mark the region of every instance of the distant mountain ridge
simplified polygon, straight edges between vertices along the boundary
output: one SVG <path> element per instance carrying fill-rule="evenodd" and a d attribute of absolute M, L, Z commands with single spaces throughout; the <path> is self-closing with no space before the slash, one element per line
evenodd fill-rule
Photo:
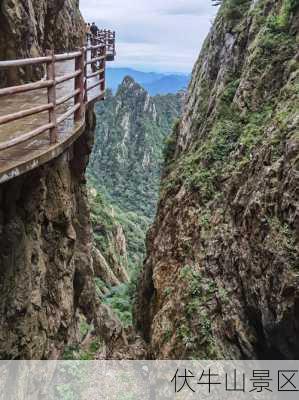
<path fill-rule="evenodd" d="M 189 83 L 190 75 L 186 74 L 172 73 L 174 74 L 167 74 L 151 72 L 144 72 L 136 70 L 129 68 L 108 68 L 107 73 L 107 87 L 111 89 L 115 93 L 118 87 L 126 76 L 130 76 L 148 92 L 152 96 L 159 94 L 164 95 L 164 94 L 175 93 L 183 89 L 186 89 Z"/>

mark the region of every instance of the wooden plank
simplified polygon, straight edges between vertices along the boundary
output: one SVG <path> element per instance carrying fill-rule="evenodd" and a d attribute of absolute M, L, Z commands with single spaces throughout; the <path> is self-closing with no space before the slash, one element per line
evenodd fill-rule
<path fill-rule="evenodd" d="M 87 88 L 87 92 L 88 92 L 93 89 L 101 85 L 101 81 L 97 81 L 96 83 L 92 85 Z"/>
<path fill-rule="evenodd" d="M 105 93 L 101 93 L 93 97 L 88 100 L 88 104 L 92 104 L 100 100 L 104 100 L 105 98 Z"/>
<path fill-rule="evenodd" d="M 2 143 L 0 143 L 0 151 L 17 145 L 33 138 L 43 133 L 48 130 L 53 128 L 54 126 L 53 124 L 49 123 L 31 131 L 28 133 L 21 136 Z"/>
<path fill-rule="evenodd" d="M 97 71 L 86 76 L 87 79 L 89 79 L 98 75 L 104 71 L 103 69 L 101 69 L 97 70 Z"/>
<path fill-rule="evenodd" d="M 57 83 L 55 84 L 60 84 L 64 82 L 75 78 L 79 75 L 80 75 L 82 71 L 80 70 L 78 70 L 72 73 L 67 74 L 60 77 L 56 78 L 55 82 Z"/>
<path fill-rule="evenodd" d="M 76 96 L 80 91 L 80 89 L 78 89 L 76 90 L 72 93 L 62 97 L 57 100 L 56 101 L 56 105 L 59 106 L 68 101 L 69 100 L 73 99 L 75 95 Z"/>
<path fill-rule="evenodd" d="M 100 45 L 90 46 L 86 48 L 86 49 L 90 51 L 90 50 L 94 50 L 99 49 L 104 46 L 106 45 L 104 44 L 98 44 Z"/>
<path fill-rule="evenodd" d="M 77 52 L 66 53 L 58 55 L 55 55 L 55 61 L 58 62 L 66 61 L 74 59 L 80 55 L 80 53 L 79 51 L 75 51 Z"/>
<path fill-rule="evenodd" d="M 44 64 L 51 61 L 52 60 L 48 57 L 39 57 L 35 58 L 31 58 L 14 60 L 0 61 L 0 68 L 19 67 L 23 66 L 32 65 Z"/>
<path fill-rule="evenodd" d="M 63 122 L 69 117 L 73 114 L 76 113 L 74 112 L 80 108 L 80 104 L 77 104 L 70 109 L 64 114 L 60 116 L 57 120 L 57 124 L 59 124 Z"/>
<path fill-rule="evenodd" d="M 53 103 L 49 103 L 51 104 L 46 104 L 41 106 L 37 106 L 30 109 L 25 110 L 18 112 L 13 113 L 5 116 L 0 117 L 0 125 L 1 125 L 14 121 L 30 116 L 36 114 L 46 111 L 54 107 Z"/>
<path fill-rule="evenodd" d="M 40 89 L 47 88 L 53 85 L 54 81 L 52 80 L 46 80 L 44 81 L 38 81 L 38 82 L 21 85 L 8 87 L 6 88 L 0 89 L 0 97 L 5 96 L 13 95 Z"/>
<path fill-rule="evenodd" d="M 24 146 L 21 146 L 21 150 L 18 145 L 14 150 L 14 152 L 9 149 L 4 153 L 11 159 L 18 159 L 14 162 L 10 162 L 0 165 L 0 183 L 7 181 L 34 169 L 38 166 L 40 166 L 57 157 L 70 147 L 84 132 L 85 124 L 84 119 L 80 124 L 76 124 L 68 133 L 68 134 L 62 137 L 58 144 L 43 146 L 40 149 L 34 150 L 36 147 L 35 143 L 29 142 L 24 151 Z M 11 155 L 16 153 L 17 157 Z"/>
<path fill-rule="evenodd" d="M 98 61 L 102 61 L 105 57 L 106 56 L 101 56 L 99 57 L 93 58 L 85 63 L 87 64 L 85 65 L 93 64 L 97 62 Z"/>

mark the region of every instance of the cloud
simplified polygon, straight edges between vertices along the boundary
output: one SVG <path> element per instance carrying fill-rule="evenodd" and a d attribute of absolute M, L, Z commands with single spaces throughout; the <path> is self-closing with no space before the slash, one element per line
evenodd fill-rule
<path fill-rule="evenodd" d="M 211 15 L 211 5 L 209 0 L 205 1 L 191 0 L 177 0 L 175 1 L 169 1 L 163 2 L 163 7 L 159 9 L 161 13 L 168 15 L 173 15 L 180 16 L 184 15 L 203 16 L 207 16 Z"/>
<path fill-rule="evenodd" d="M 117 34 L 117 59 L 113 66 L 121 66 L 138 68 L 144 70 L 175 72 L 190 72 L 199 52 L 204 39 L 210 29 L 211 23 L 216 11 L 209 0 L 85 0 L 80 0 L 80 7 L 86 20 L 96 22 L 101 27 L 114 29 Z"/>

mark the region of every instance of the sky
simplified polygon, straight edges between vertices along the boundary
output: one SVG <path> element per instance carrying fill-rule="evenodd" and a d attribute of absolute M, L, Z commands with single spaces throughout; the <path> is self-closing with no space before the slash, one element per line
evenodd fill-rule
<path fill-rule="evenodd" d="M 144 71 L 190 73 L 198 55 L 203 42 L 210 28 L 217 9 L 211 5 L 211 0 L 80 0 L 80 7 L 85 20 L 89 22 L 96 22 L 100 28 L 112 29 L 116 31 L 117 39 L 117 57 L 112 67 L 128 67 Z"/>

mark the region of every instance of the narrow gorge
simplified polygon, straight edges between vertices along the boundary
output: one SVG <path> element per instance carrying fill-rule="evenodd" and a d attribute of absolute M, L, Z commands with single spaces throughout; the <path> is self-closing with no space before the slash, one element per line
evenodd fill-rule
<path fill-rule="evenodd" d="M 299 191 L 299 0 L 217 0 L 218 12 L 194 68 L 188 90 L 166 95 L 152 95 L 130 76 L 125 77 L 115 93 L 106 87 L 105 101 L 89 102 L 86 107 L 84 130 L 69 148 L 49 161 L 0 185 L 0 358 L 5 359 L 279 359 L 297 359 L 299 355 Z M 0 6 L 0 60 L 42 57 L 49 48 L 61 54 L 84 46 L 86 26 L 80 12 L 78 0 L 3 0 Z M 44 79 L 45 71 L 42 66 L 25 66 L 21 68 L 0 69 L 0 88 Z"/>

